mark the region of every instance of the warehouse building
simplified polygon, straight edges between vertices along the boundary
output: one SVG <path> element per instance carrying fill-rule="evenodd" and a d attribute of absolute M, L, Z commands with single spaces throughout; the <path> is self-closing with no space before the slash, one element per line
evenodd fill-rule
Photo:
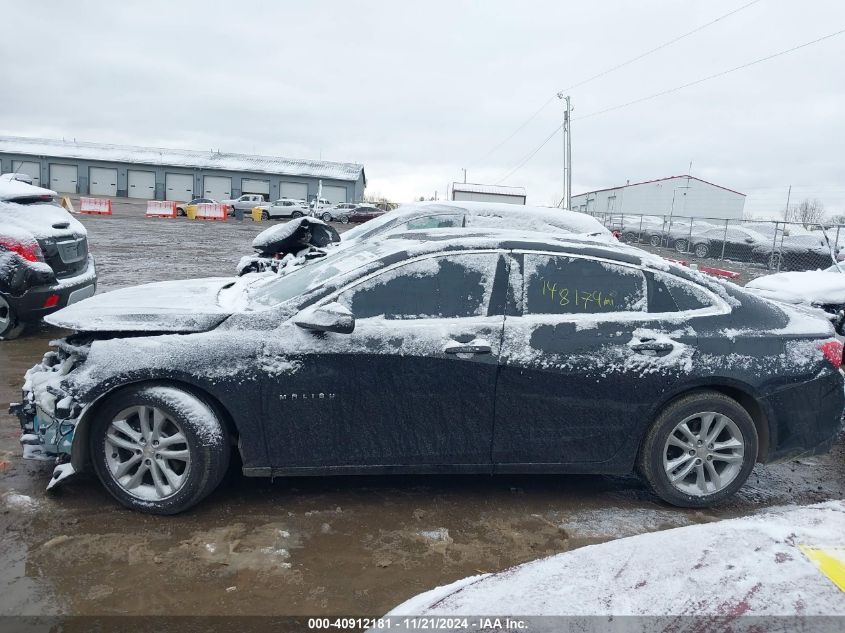
<path fill-rule="evenodd" d="M 61 193 L 162 200 L 187 201 L 195 197 L 207 197 L 218 201 L 237 197 L 245 193 L 263 194 L 266 199 L 290 198 L 311 200 L 316 197 L 322 182 L 321 196 L 333 203 L 362 201 L 366 184 L 364 167 L 358 164 L 225 153 L 138 147 L 83 142 L 0 136 L 0 172 L 27 173 L 35 183 Z"/>
<path fill-rule="evenodd" d="M 488 185 L 473 183 L 451 183 L 451 200 L 462 201 L 499 202 L 524 205 L 526 204 L 526 192 L 524 188 L 520 187 L 515 187 L 492 185 Z"/>
<path fill-rule="evenodd" d="M 571 202 L 572 210 L 590 213 L 669 215 L 689 217 L 742 220 L 746 194 L 687 175 L 681 175 L 656 180 L 627 184 L 622 186 L 583 193 L 572 197 Z"/>

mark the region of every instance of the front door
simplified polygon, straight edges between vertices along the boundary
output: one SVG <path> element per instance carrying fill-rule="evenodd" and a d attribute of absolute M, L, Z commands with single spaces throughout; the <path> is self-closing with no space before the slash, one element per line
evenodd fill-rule
<path fill-rule="evenodd" d="M 267 440 L 275 473 L 335 467 L 383 472 L 410 470 L 416 471 L 489 470 L 496 375 L 504 320 L 502 307 L 507 282 L 506 263 L 500 253 L 484 252 L 429 257 L 392 267 L 353 285 L 324 301 L 334 300 L 349 308 L 357 319 L 353 334 L 313 334 L 288 323 L 279 330 L 278 355 L 290 370 L 281 372 L 266 394 Z M 281 351 L 290 348 L 290 337 L 296 337 L 296 348 L 313 351 L 292 356 Z"/>
<path fill-rule="evenodd" d="M 678 314 L 674 314 L 675 325 L 648 311 L 648 282 L 642 270 L 595 259 L 558 255 L 525 253 L 521 288 L 513 290 L 522 297 L 522 315 L 506 318 L 500 375 L 497 387 L 493 461 L 500 470 L 544 469 L 544 464 L 578 464 L 579 471 L 592 462 L 597 470 L 610 472 L 630 466 L 630 456 L 660 396 L 690 371 L 696 336 L 678 326 Z M 621 462 L 616 458 L 620 453 L 627 456 Z"/>

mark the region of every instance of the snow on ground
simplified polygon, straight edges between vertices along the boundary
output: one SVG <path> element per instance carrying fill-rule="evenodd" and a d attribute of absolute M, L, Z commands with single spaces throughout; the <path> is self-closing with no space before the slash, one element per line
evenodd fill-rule
<path fill-rule="evenodd" d="M 655 532 L 589 546 L 494 573 L 475 576 L 423 593 L 394 608 L 389 615 L 468 616 L 502 616 L 507 614 L 537 616 L 659 616 L 713 618 L 729 623 L 741 616 L 762 616 L 772 620 L 754 620 L 765 630 L 795 630 L 793 618 L 775 619 L 779 616 L 845 616 L 845 593 L 802 552 L 802 548 L 819 548 L 836 553 L 845 543 L 845 501 L 833 501 L 810 506 L 782 508 L 753 516 Z M 558 620 L 538 620 L 530 630 L 569 630 Z M 617 621 L 614 630 L 643 630 L 645 620 L 628 621 L 635 629 L 625 628 L 625 621 Z M 705 627 L 700 630 L 727 630 Z"/>

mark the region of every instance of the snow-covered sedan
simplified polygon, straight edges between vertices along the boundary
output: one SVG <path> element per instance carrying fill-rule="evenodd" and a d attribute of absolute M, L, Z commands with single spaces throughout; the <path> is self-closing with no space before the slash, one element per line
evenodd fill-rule
<path fill-rule="evenodd" d="M 75 331 L 26 374 L 22 402 L 11 407 L 19 417 L 28 452 L 59 460 L 51 484 L 90 467 L 117 501 L 140 511 L 169 514 L 191 507 L 218 486 L 236 449 L 246 476 L 279 476 L 384 473 L 640 473 L 662 499 L 678 506 L 703 507 L 725 500 L 740 488 L 756 463 L 827 450 L 840 430 L 843 406 L 842 348 L 826 320 L 746 294 L 741 288 L 705 277 L 632 247 L 584 238 L 487 229 L 440 229 L 393 234 L 332 253 L 286 274 L 157 283 L 99 295 L 48 317 L 52 324 Z"/>
<path fill-rule="evenodd" d="M 87 232 L 83 225 L 65 210 L 53 202 L 56 195 L 54 191 L 34 186 L 15 178 L 2 178 L 0 182 L 0 339 L 11 339 L 19 336 L 28 323 L 36 322 L 44 316 L 93 295 L 96 288 L 96 272 L 93 258 L 88 253 Z"/>
<path fill-rule="evenodd" d="M 240 260 L 237 269 L 239 276 L 251 272 L 279 271 L 294 258 L 300 263 L 331 251 L 341 250 L 365 241 L 379 239 L 390 233 L 421 229 L 448 228 L 474 229 L 483 228 L 514 229 L 536 231 L 546 234 L 572 234 L 612 241 L 615 237 L 598 220 L 586 214 L 552 208 L 481 202 L 430 202 L 403 205 L 391 211 L 379 214 L 356 227 L 339 235 L 332 229 L 334 237 L 328 240 L 320 238 L 310 244 L 300 239 L 285 239 L 291 236 L 303 236 L 306 231 L 317 232 L 318 237 L 324 235 L 328 220 L 323 221 L 317 218 L 298 219 L 281 226 L 267 229 L 258 235 L 252 243 L 257 254 L 245 256 Z"/>

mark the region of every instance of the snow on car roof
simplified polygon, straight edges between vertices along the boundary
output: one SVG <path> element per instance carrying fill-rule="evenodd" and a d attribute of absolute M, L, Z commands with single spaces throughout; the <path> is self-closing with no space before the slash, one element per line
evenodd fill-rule
<path fill-rule="evenodd" d="M 12 200 L 20 198 L 25 198 L 43 196 L 57 196 L 55 191 L 36 186 L 14 179 L 0 180 L 0 200 Z"/>

